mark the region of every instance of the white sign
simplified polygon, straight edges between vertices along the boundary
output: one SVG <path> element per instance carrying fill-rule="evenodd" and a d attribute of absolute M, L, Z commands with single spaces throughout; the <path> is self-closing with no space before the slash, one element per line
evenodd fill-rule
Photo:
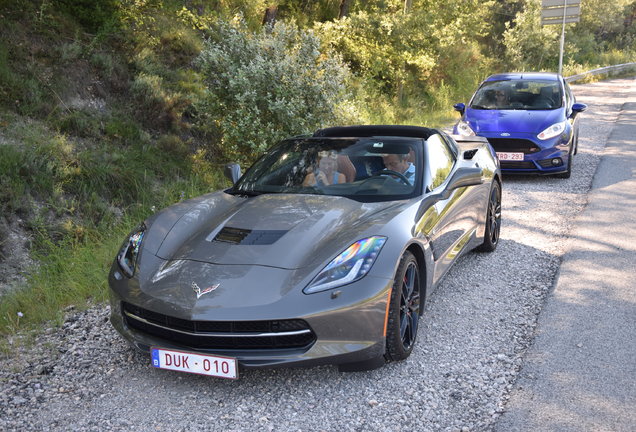
<path fill-rule="evenodd" d="M 565 3 L 565 0 L 542 0 L 542 7 L 545 8 L 553 7 L 557 6 L 559 7 L 563 7 Z M 568 6 L 573 5 L 578 5 L 580 4 L 580 0 L 567 0 L 567 4 Z"/>

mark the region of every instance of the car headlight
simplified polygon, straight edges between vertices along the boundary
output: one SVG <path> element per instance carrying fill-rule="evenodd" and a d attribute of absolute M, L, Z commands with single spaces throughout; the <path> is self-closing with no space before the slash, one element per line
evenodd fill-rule
<path fill-rule="evenodd" d="M 381 249 L 386 241 L 386 237 L 378 236 L 373 236 L 355 242 L 328 264 L 312 281 L 303 291 L 307 294 L 315 293 L 351 283 L 360 279 L 366 275 L 375 261 Z"/>
<path fill-rule="evenodd" d="M 456 127 L 459 134 L 459 135 L 466 136 L 474 136 L 476 135 L 472 128 L 470 126 L 468 122 L 462 120 L 460 121 L 459 121 Z"/>
<path fill-rule="evenodd" d="M 122 246 L 117 256 L 117 261 L 123 273 L 129 278 L 133 276 L 135 271 L 137 260 L 141 247 L 146 228 L 145 224 L 142 223 L 139 227 L 132 232 Z"/>
<path fill-rule="evenodd" d="M 542 140 L 550 139 L 559 135 L 565 130 L 566 125 L 567 121 L 563 121 L 552 125 L 540 133 L 538 134 L 538 138 Z"/>

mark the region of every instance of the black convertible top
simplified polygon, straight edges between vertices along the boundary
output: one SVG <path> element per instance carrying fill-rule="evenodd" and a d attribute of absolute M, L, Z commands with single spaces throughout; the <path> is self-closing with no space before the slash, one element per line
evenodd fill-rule
<path fill-rule="evenodd" d="M 427 139 L 438 131 L 424 127 L 414 126 L 392 125 L 360 125 L 358 126 L 345 126 L 320 129 L 313 133 L 313 137 L 361 137 L 384 136 L 392 136 L 422 138 Z"/>

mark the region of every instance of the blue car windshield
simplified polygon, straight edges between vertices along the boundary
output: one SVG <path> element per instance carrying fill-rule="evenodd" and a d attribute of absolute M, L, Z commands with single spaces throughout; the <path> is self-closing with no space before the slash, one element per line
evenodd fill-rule
<path fill-rule="evenodd" d="M 559 82 L 551 80 L 533 80 L 523 79 L 521 80 L 489 81 L 483 83 L 473 97 L 468 108 L 484 110 L 552 110 L 562 107 L 563 95 L 560 87 Z"/>
<path fill-rule="evenodd" d="M 387 137 L 385 138 L 305 138 L 285 140 L 265 153 L 228 192 L 234 194 L 255 195 L 267 193 L 316 194 L 348 197 L 360 201 L 385 201 L 409 198 L 421 192 L 423 165 L 422 138 L 407 138 Z"/>

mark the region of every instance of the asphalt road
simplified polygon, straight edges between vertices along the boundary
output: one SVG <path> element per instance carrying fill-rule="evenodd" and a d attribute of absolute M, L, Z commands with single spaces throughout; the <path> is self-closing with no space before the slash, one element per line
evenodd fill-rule
<path fill-rule="evenodd" d="M 504 413 L 496 425 L 496 431 L 636 431 L 636 92 L 631 92 L 621 109 L 620 115 L 612 131 L 596 173 L 586 207 L 576 221 L 554 290 L 549 295 L 540 317 L 534 343 L 525 356 L 524 364 Z"/>
<path fill-rule="evenodd" d="M 236 382 L 151 368 L 148 356 L 137 354 L 117 335 L 108 322 L 108 306 L 99 304 L 86 311 L 69 310 L 62 326 L 46 328 L 32 337 L 35 344 L 22 343 L 30 337 L 21 333 L 9 339 L 10 355 L 0 356 L 0 431 L 322 431 L 461 431 L 554 430 L 561 418 L 572 419 L 573 430 L 618 430 L 633 417 L 621 416 L 633 401 L 633 353 L 625 358 L 608 356 L 607 351 L 633 346 L 633 311 L 633 295 L 625 291 L 633 279 L 627 273 L 635 261 L 624 254 L 633 250 L 633 239 L 623 231 L 635 218 L 616 214 L 617 224 L 598 224 L 610 209 L 629 212 L 627 174 L 605 180 L 588 196 L 601 157 L 608 142 L 613 143 L 622 124 L 616 122 L 636 89 L 636 79 L 620 79 L 574 87 L 575 96 L 590 107 L 582 116 L 579 150 L 569 180 L 549 177 L 512 177 L 504 179 L 502 233 L 499 247 L 493 254 L 469 253 L 456 264 L 427 303 L 418 334 L 418 343 L 409 359 L 363 373 L 339 373 L 335 367 L 244 371 Z M 542 357 L 546 361 L 565 354 L 575 356 L 558 364 L 572 374 L 561 381 L 538 367 Z M 581 321 L 544 323 L 556 302 L 582 315 Z M 558 336 L 566 330 L 575 334 L 555 342 L 564 352 L 540 351 L 544 338 Z M 558 274 L 559 285 L 568 279 L 582 285 L 566 297 L 554 286 Z M 525 395 L 539 407 L 528 411 L 535 416 L 513 418 L 517 409 L 523 410 L 530 403 L 517 397 Z M 586 216 L 599 192 L 609 196 L 597 214 Z M 626 285 L 603 292 L 600 284 L 612 281 Z M 570 245 L 574 237 L 586 240 L 579 252 Z M 611 311 L 620 324 L 604 325 Z M 584 261 L 582 269 L 570 268 L 570 261 Z M 612 175 L 620 174 L 618 161 L 610 165 Z M 622 243 L 607 240 L 615 234 Z M 618 160 L 628 154 L 616 152 Z"/>

